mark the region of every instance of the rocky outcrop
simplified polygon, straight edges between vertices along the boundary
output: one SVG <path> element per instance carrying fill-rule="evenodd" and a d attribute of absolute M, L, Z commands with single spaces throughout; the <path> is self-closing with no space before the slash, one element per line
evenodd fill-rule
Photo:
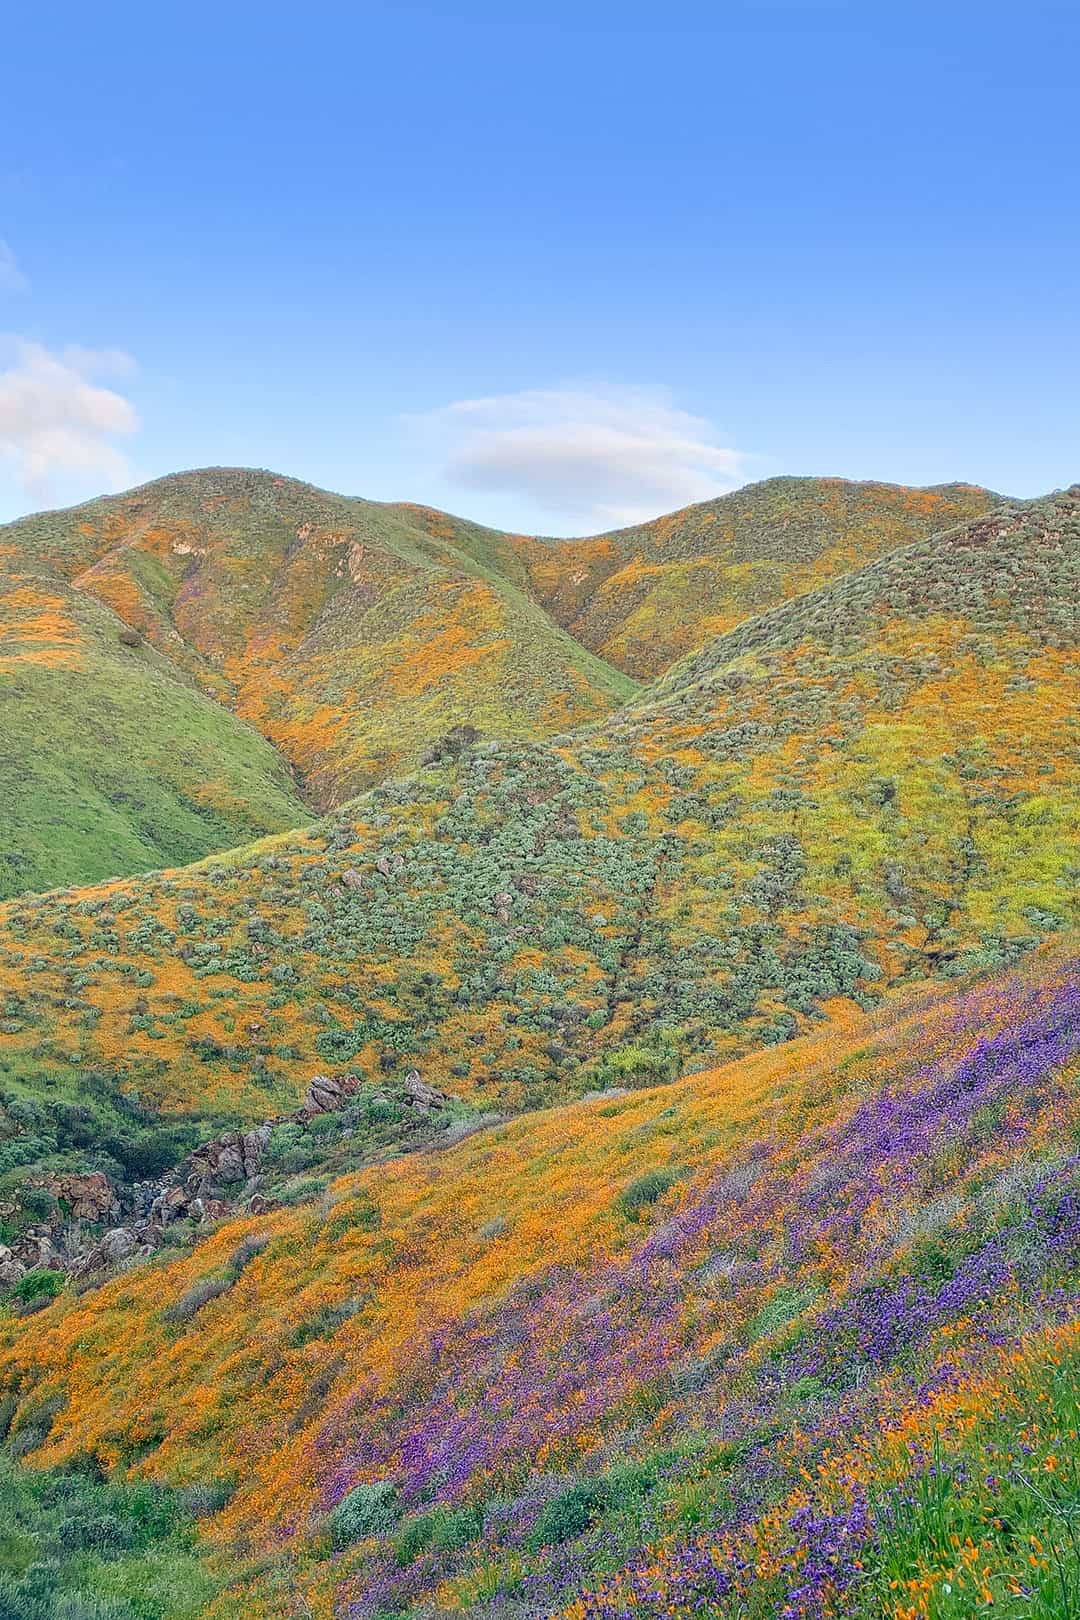
<path fill-rule="evenodd" d="M 323 1075 L 315 1075 L 310 1082 L 302 1104 L 293 1117 L 298 1123 L 305 1123 L 319 1115 L 336 1111 L 355 1093 L 361 1082 L 358 1076 L 351 1074 L 338 1077 Z"/>
<path fill-rule="evenodd" d="M 120 1213 L 120 1203 L 114 1188 L 106 1175 L 100 1171 L 84 1174 L 59 1174 L 49 1175 L 29 1184 L 39 1186 L 51 1193 L 68 1212 L 71 1219 L 100 1222 Z"/>
<path fill-rule="evenodd" d="M 251 1180 L 258 1174 L 274 1126 L 271 1121 L 251 1130 L 231 1132 L 198 1148 L 188 1159 L 182 1169 L 184 1184 L 193 1197 L 200 1197 L 207 1189 L 230 1187 Z"/>
<path fill-rule="evenodd" d="M 26 1273 L 27 1268 L 7 1246 L 0 1244 L 0 1288 L 10 1288 L 16 1285 Z"/>
<path fill-rule="evenodd" d="M 445 1095 L 424 1081 L 418 1070 L 410 1070 L 404 1079 L 404 1102 L 420 1112 L 426 1112 L 447 1101 Z"/>
<path fill-rule="evenodd" d="M 29 1228 L 8 1248 L 0 1244 L 0 1289 L 12 1288 L 29 1270 L 42 1267 L 61 1270 L 88 1281 L 126 1265 L 160 1247 L 166 1229 L 184 1218 L 200 1225 L 226 1218 L 241 1209 L 253 1214 L 265 1213 L 279 1205 L 261 1190 L 261 1170 L 275 1124 L 305 1123 L 343 1108 L 363 1084 L 361 1075 L 313 1075 L 300 1107 L 291 1115 L 277 1116 L 250 1130 L 229 1132 L 195 1149 L 172 1176 L 137 1184 L 125 1198 L 126 1221 L 92 1237 L 82 1234 L 81 1222 L 98 1226 L 121 1215 L 121 1202 L 108 1178 L 100 1173 L 51 1175 L 34 1182 L 57 1198 L 57 1212 L 50 1222 Z M 417 1113 L 425 1116 L 448 1100 L 414 1069 L 404 1077 L 401 1101 Z"/>
<path fill-rule="evenodd" d="M 39 1227 L 34 1227 L 23 1232 L 12 1244 L 11 1253 L 27 1270 L 36 1269 L 64 1269 L 63 1259 L 49 1231 Z"/>

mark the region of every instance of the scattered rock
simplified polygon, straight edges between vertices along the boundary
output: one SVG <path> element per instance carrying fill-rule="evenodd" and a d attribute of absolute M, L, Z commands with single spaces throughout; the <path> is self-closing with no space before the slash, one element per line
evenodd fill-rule
<path fill-rule="evenodd" d="M 114 1189 L 107 1176 L 99 1171 L 83 1174 L 50 1175 L 30 1185 L 42 1186 L 68 1208 L 73 1219 L 100 1222 L 119 1213 L 120 1206 Z"/>
<path fill-rule="evenodd" d="M 280 1202 L 261 1193 L 256 1193 L 248 1201 L 246 1206 L 249 1213 L 256 1215 L 264 1214 L 281 1207 Z"/>
<path fill-rule="evenodd" d="M 12 1250 L 4 1245 L 0 1245 L 0 1287 L 10 1288 L 16 1285 L 26 1273 L 27 1268 L 15 1255 Z"/>
<path fill-rule="evenodd" d="M 32 1230 L 23 1233 L 16 1241 L 11 1252 L 28 1269 L 63 1269 L 63 1263 L 59 1253 L 47 1234 Z"/>
<path fill-rule="evenodd" d="M 404 1101 L 409 1105 L 423 1112 L 446 1101 L 443 1094 L 423 1080 L 419 1072 L 415 1069 L 408 1072 L 404 1081 Z"/>
<path fill-rule="evenodd" d="M 359 1077 L 355 1075 L 336 1076 L 316 1075 L 311 1080 L 300 1108 L 293 1117 L 302 1124 L 319 1115 L 335 1111 L 343 1106 L 346 1100 L 354 1094 L 360 1083 Z"/>
<path fill-rule="evenodd" d="M 133 1230 L 127 1227 L 119 1227 L 105 1233 L 99 1246 L 105 1257 L 106 1263 L 118 1264 L 132 1255 L 138 1247 L 138 1239 Z"/>

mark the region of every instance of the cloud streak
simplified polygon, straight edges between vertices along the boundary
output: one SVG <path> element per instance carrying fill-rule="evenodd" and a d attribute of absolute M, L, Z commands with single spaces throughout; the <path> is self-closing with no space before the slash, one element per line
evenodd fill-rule
<path fill-rule="evenodd" d="M 130 464 L 115 442 L 134 433 L 139 423 L 132 405 L 122 394 L 100 384 L 95 378 L 131 376 L 135 367 L 129 356 L 118 350 L 89 350 L 73 347 L 55 353 L 34 342 L 15 340 L 12 365 L 0 373 L 0 454 L 13 463 L 26 491 L 39 500 L 48 496 L 54 480 L 74 475 L 92 476 L 114 490 L 130 482 Z"/>
<path fill-rule="evenodd" d="M 18 264 L 14 252 L 6 241 L 0 239 L 0 290 L 11 291 L 19 291 L 28 287 L 28 281 Z"/>
<path fill-rule="evenodd" d="M 588 532 L 629 524 L 684 505 L 714 497 L 743 481 L 743 453 L 721 444 L 711 423 L 675 407 L 670 391 L 659 387 L 592 384 L 533 390 L 457 402 L 410 420 L 435 442 L 447 480 L 463 489 L 524 498 L 540 512 L 553 516 L 562 532 Z"/>

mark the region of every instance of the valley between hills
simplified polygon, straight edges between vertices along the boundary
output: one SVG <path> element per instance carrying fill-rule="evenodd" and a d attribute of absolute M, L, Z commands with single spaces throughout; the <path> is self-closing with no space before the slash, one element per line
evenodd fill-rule
<path fill-rule="evenodd" d="M 0 1620 L 436 1620 L 436 1616 L 894 1620 L 1063 1620 L 1080 1612 L 1080 487 L 1021 502 L 961 483 L 925 489 L 827 479 L 776 478 L 633 528 L 568 542 L 494 531 L 424 507 L 340 497 L 267 472 L 192 471 L 0 531 Z"/>

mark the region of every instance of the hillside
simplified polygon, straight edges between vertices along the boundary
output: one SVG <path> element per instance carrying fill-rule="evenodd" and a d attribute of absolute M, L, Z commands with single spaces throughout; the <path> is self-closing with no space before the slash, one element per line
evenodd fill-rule
<path fill-rule="evenodd" d="M 600 715 L 631 695 L 635 684 L 578 645 L 523 592 L 451 545 L 433 540 L 388 507 L 328 494 L 267 473 L 215 469 L 178 476 L 62 512 L 41 514 L 0 529 L 0 558 L 16 580 L 55 581 L 67 600 L 86 600 L 85 618 L 102 602 L 142 636 L 185 679 L 259 731 L 279 751 L 309 804 L 325 810 L 402 767 L 415 764 L 436 741 L 462 723 L 503 738 L 543 736 Z M 116 799 L 112 819 L 123 823 L 113 865 L 103 868 L 90 850 L 80 869 L 77 845 L 53 844 L 33 802 L 22 806 L 16 780 L 11 837 L 17 851 L 20 825 L 38 825 L 43 846 L 59 857 L 53 882 L 140 870 L 138 818 Z M 111 672 L 95 657 L 66 666 L 74 720 L 108 703 Z M 299 825 L 307 818 L 293 792 L 287 818 L 255 817 L 198 846 L 178 842 L 169 854 L 175 862 L 241 841 L 260 827 Z M 5 737 L 41 724 L 36 687 L 8 684 L 4 704 Z M 108 732 L 97 729 L 97 746 L 110 747 Z M 78 794 L 77 757 L 71 760 L 74 793 Z M 247 735 L 221 720 L 219 731 Z"/>
<path fill-rule="evenodd" d="M 5 754 L 24 759 L 31 735 L 45 742 L 36 753 L 65 763 L 55 815 L 41 815 L 42 782 L 10 771 L 1 828 L 8 855 L 0 893 L 94 880 L 189 859 L 307 819 L 306 805 L 321 812 L 416 764 L 463 724 L 497 740 L 539 740 L 601 717 L 634 696 L 636 675 L 653 676 L 713 633 L 894 547 L 987 508 L 990 495 L 963 485 L 924 490 L 813 479 L 777 479 L 616 535 L 558 544 L 503 534 L 428 509 L 341 497 L 266 472 L 205 468 L 65 511 L 43 513 L 0 529 L 0 561 L 15 583 L 67 602 L 87 646 L 66 664 L 64 700 L 59 705 L 38 644 L 16 682 L 9 660 L 2 668 Z M 210 751 L 220 810 L 197 821 L 178 807 L 169 764 L 209 727 L 220 740 Z M 275 789 L 248 781 L 251 737 L 192 701 L 193 687 L 249 724 L 279 752 L 281 764 L 262 749 L 258 771 Z M 115 624 L 97 612 L 102 603 L 160 654 L 118 655 Z M 141 689 L 144 670 L 163 676 L 170 667 L 180 680 L 165 699 Z M 155 739 L 146 718 L 163 708 L 193 716 Z M 0 634 L 20 637 L 18 595 L 0 604 Z"/>
<path fill-rule="evenodd" d="M 123 644 L 123 622 L 90 595 L 53 576 L 0 574 L 0 896 L 189 862 L 217 849 L 304 824 L 310 818 L 280 757 L 251 727 L 208 699 L 153 648 Z"/>
<path fill-rule="evenodd" d="M 924 992 L 871 1017 L 854 1015 L 796 1043 L 667 1085 L 578 1103 L 336 1180 L 313 1202 L 223 1224 L 198 1244 L 1 1326 L 0 1369 L 12 1448 L 44 1473 L 7 1485 L 16 1533 L 8 1558 L 10 1602 L 33 1585 L 32 1560 L 48 1554 L 68 1587 L 126 1603 L 109 1617 L 170 1617 L 493 1616 L 814 1616 L 821 1620 L 958 1620 L 988 1608 L 1009 1620 L 1065 1620 L 1080 1593 L 1071 1522 L 1080 1493 L 1074 1442 L 1080 1407 L 1080 1330 L 1075 1285 L 1080 1256 L 1080 960 L 1061 949 L 974 989 Z M 112 1526 L 65 1543 L 59 1527 L 66 1502 L 70 1523 Z"/>
<path fill-rule="evenodd" d="M 77 1095 L 89 1074 L 107 1096 L 137 1095 L 145 1108 L 250 1121 L 296 1106 L 313 1068 L 393 1081 L 415 1066 L 435 1088 L 477 1110 L 529 1108 L 625 1077 L 657 1077 L 686 1063 L 787 1039 L 845 999 L 870 1008 L 891 984 L 1007 962 L 1044 937 L 1077 925 L 1080 824 L 1077 627 L 1080 495 L 1073 491 L 920 543 L 759 620 L 673 673 L 657 698 L 551 744 L 483 744 L 377 789 L 316 826 L 181 871 L 11 902 L 0 911 L 0 1074 L 19 1092 Z"/>
<path fill-rule="evenodd" d="M 837 479 L 773 478 L 634 527 L 583 540 L 553 543 L 529 539 L 514 540 L 513 549 L 533 594 L 575 638 L 614 665 L 646 682 L 666 670 L 676 659 L 746 619 L 915 540 L 984 514 L 1002 499 L 985 490 L 961 484 L 918 488 Z"/>
<path fill-rule="evenodd" d="M 0 904 L 0 1430 L 0 1611 L 38 1620 L 424 1619 L 457 1611 L 497 1620 L 712 1614 L 737 1620 L 970 1620 L 971 1596 L 1008 1620 L 1066 1620 L 1080 1605 L 1080 1560 L 1071 1557 L 1080 1381 L 1076 1280 L 1080 1263 L 1080 487 L 1020 506 L 1007 505 L 894 550 L 714 637 L 612 712 L 548 738 L 457 737 L 318 821 L 185 866 Z M 175 604 L 154 633 L 162 650 L 108 643 L 233 726 L 237 718 L 195 689 L 230 667 L 183 637 Z M 37 558 L 82 612 L 119 624 L 78 582 L 103 564 L 63 525 Z M 498 538 L 457 525 L 454 551 L 524 601 Z M 417 526 L 416 546 L 451 546 Z"/>

